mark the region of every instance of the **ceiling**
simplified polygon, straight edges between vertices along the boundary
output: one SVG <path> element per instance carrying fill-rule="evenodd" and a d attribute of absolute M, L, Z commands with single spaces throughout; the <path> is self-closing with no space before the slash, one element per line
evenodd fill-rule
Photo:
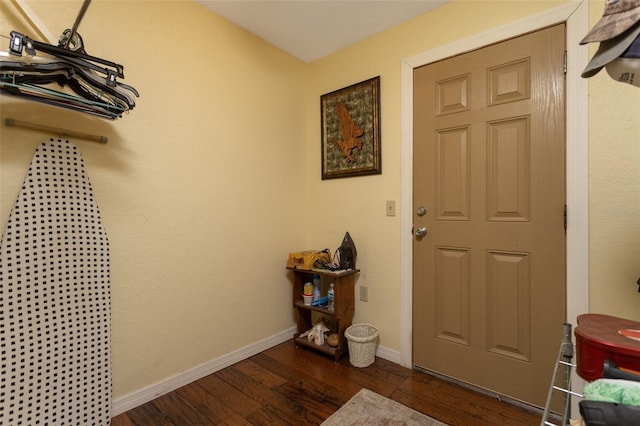
<path fill-rule="evenodd" d="M 307 63 L 323 57 L 426 12 L 448 2 L 449 0 L 277 0 L 195 0 L 212 11 Z"/>

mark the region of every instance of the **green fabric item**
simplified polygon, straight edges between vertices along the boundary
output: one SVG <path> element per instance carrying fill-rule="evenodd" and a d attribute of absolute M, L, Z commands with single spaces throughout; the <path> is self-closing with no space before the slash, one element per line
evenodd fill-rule
<path fill-rule="evenodd" d="M 604 402 L 619 403 L 629 405 L 640 406 L 640 382 L 624 380 L 606 379 L 600 379 L 593 382 L 586 384 L 584 388 L 584 396 L 586 400 L 600 401 Z"/>
<path fill-rule="evenodd" d="M 631 389 L 624 392 L 623 393 L 621 403 L 629 405 L 640 406 L 640 388 L 634 388 L 636 389 Z"/>

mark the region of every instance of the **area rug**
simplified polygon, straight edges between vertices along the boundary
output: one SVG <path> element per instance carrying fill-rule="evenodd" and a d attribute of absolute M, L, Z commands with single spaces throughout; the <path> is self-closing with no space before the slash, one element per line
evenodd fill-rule
<path fill-rule="evenodd" d="M 374 425 L 441 426 L 446 426 L 446 424 L 429 417 L 415 410 L 367 389 L 362 389 L 337 411 L 322 423 L 322 426 Z"/>

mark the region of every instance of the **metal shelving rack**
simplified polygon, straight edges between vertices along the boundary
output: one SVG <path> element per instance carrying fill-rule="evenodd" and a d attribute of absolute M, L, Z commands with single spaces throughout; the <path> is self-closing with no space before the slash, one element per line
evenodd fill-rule
<path fill-rule="evenodd" d="M 541 426 L 557 426 L 569 424 L 570 417 L 571 401 L 572 396 L 583 398 L 582 395 L 571 390 L 572 377 L 575 372 L 576 365 L 574 362 L 575 350 L 575 346 L 572 339 L 572 325 L 568 323 L 564 323 L 563 328 L 563 339 L 560 345 L 556 364 L 555 364 L 551 383 L 548 394 L 541 422 Z M 560 413 L 560 423 L 553 423 L 550 418 L 558 416 L 552 416 L 551 409 L 553 398 L 559 392 L 562 398 L 562 413 Z"/>

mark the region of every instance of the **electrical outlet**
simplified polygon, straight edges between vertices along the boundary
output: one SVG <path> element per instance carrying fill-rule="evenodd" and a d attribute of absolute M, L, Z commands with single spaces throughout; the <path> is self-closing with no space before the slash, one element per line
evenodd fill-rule
<path fill-rule="evenodd" d="M 360 286 L 360 300 L 363 301 L 367 302 L 368 300 L 368 287 L 364 286 Z"/>
<path fill-rule="evenodd" d="M 386 202 L 386 216 L 395 216 L 396 214 L 396 207 L 395 200 L 389 200 L 387 201 Z"/>

